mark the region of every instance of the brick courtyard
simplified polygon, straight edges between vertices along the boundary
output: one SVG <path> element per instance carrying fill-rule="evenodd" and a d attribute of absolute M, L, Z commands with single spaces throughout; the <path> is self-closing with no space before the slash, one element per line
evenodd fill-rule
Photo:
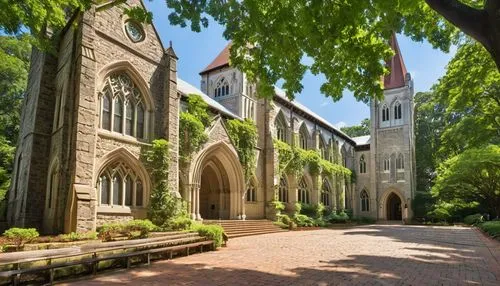
<path fill-rule="evenodd" d="M 369 226 L 345 229 L 328 229 L 282 233 L 232 239 L 227 247 L 218 251 L 184 257 L 169 261 L 159 261 L 148 267 L 143 267 L 101 275 L 89 280 L 76 281 L 74 285 L 117 285 L 127 283 L 135 285 L 394 285 L 457 285 L 470 284 L 475 285 L 500 285 L 500 243 L 487 239 L 479 232 L 470 228 L 450 227 L 430 227 L 386 225 Z"/>

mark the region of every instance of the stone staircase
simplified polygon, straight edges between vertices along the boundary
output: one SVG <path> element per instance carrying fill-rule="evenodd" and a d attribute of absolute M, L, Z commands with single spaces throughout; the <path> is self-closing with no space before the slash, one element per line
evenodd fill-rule
<path fill-rule="evenodd" d="M 202 223 L 207 224 L 217 224 L 222 226 L 228 238 L 233 238 L 246 236 L 257 235 L 272 233 L 288 231 L 273 224 L 273 222 L 268 220 L 263 219 L 261 220 L 206 220 Z"/>

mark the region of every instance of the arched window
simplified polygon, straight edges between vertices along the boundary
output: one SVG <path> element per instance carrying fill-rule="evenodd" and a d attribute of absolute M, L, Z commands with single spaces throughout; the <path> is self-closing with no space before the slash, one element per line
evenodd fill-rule
<path fill-rule="evenodd" d="M 366 163 L 364 155 L 362 155 L 359 162 L 359 172 L 362 173 L 366 173 Z"/>
<path fill-rule="evenodd" d="M 326 145 L 321 135 L 319 135 L 319 147 L 320 155 L 322 159 L 328 160 L 328 154 L 327 150 Z"/>
<path fill-rule="evenodd" d="M 329 207 L 330 207 L 331 203 L 331 189 L 329 184 L 326 178 L 323 181 L 321 195 L 321 202 L 324 206 Z"/>
<path fill-rule="evenodd" d="M 288 187 L 286 179 L 283 177 L 281 177 L 280 182 L 279 189 L 278 200 L 282 202 L 288 202 Z"/>
<path fill-rule="evenodd" d="M 395 102 L 394 107 L 394 119 L 401 119 L 402 117 L 402 113 L 401 106 L 400 102 Z"/>
<path fill-rule="evenodd" d="M 107 93 L 105 93 L 103 97 L 103 101 L 102 118 L 102 128 L 107 130 L 111 131 L 111 101 L 112 103 L 111 96 Z"/>
<path fill-rule="evenodd" d="M 382 121 L 384 122 L 389 120 L 389 108 L 384 104 L 382 108 Z"/>
<path fill-rule="evenodd" d="M 114 101 L 114 124 L 113 131 L 116 132 L 122 133 L 123 132 L 122 127 L 123 107 L 123 102 L 121 98 L 119 97 L 117 97 Z"/>
<path fill-rule="evenodd" d="M 384 172 L 389 172 L 390 170 L 390 158 L 386 156 L 383 161 L 383 168 Z"/>
<path fill-rule="evenodd" d="M 361 211 L 366 212 L 370 211 L 369 210 L 369 197 L 367 192 L 365 191 L 367 190 L 362 190 L 361 195 L 360 193 L 361 207 Z"/>
<path fill-rule="evenodd" d="M 99 199 L 100 205 L 116 207 L 135 206 L 143 206 L 144 198 L 144 191 L 142 182 L 135 172 L 125 164 L 120 162 L 115 162 L 104 169 L 99 177 L 98 188 Z"/>
<path fill-rule="evenodd" d="M 399 154 L 396 161 L 396 165 L 397 169 L 401 170 L 404 169 L 404 158 L 403 154 L 399 153 Z"/>
<path fill-rule="evenodd" d="M 246 197 L 246 201 L 249 202 L 256 202 L 256 190 L 254 182 L 250 182 L 248 188 L 247 187 Z"/>
<path fill-rule="evenodd" d="M 286 132 L 286 124 L 284 121 L 283 116 L 278 115 L 278 116 L 275 121 L 276 135 L 278 140 L 283 141 L 281 142 L 286 142 L 287 135 Z"/>
<path fill-rule="evenodd" d="M 146 118 L 145 117 L 144 100 L 143 96 L 130 77 L 124 72 L 119 72 L 110 75 L 106 80 L 104 87 L 101 93 L 101 128 L 115 132 L 139 138 L 145 138 L 144 134 L 144 130 Z"/>
<path fill-rule="evenodd" d="M 215 88 L 214 91 L 214 97 L 219 97 L 229 95 L 229 84 L 223 76 L 217 83 Z"/>
<path fill-rule="evenodd" d="M 307 127 L 303 124 L 300 129 L 299 132 L 299 144 L 301 149 L 307 150 L 307 144 L 308 138 Z"/>
<path fill-rule="evenodd" d="M 310 198 L 309 191 L 307 187 L 306 181 L 305 181 L 304 177 L 302 177 L 299 183 L 298 188 L 298 201 L 305 204 L 309 204 L 310 202 Z"/>

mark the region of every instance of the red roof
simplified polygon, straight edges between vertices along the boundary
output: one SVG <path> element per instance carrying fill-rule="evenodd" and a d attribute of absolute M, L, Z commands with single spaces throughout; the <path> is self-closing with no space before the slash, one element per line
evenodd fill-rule
<path fill-rule="evenodd" d="M 231 42 L 229 42 L 226 46 L 219 54 L 204 70 L 200 72 L 200 75 L 206 73 L 215 69 L 229 65 L 230 50 L 229 52 L 229 50 L 231 46 Z"/>
<path fill-rule="evenodd" d="M 386 62 L 387 66 L 390 70 L 390 74 L 386 75 L 384 78 L 384 89 L 390 89 L 399 88 L 405 86 L 406 84 L 405 80 L 407 72 L 395 34 L 391 38 L 390 43 L 391 47 L 395 53 L 395 54 L 390 60 Z"/>

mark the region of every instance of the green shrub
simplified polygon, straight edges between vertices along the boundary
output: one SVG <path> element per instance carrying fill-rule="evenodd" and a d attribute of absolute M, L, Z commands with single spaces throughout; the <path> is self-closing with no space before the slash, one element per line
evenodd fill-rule
<path fill-rule="evenodd" d="M 316 214 L 316 205 L 312 204 L 301 204 L 300 210 L 300 214 L 302 214 L 312 218 L 315 217 L 313 218 L 317 217 Z"/>
<path fill-rule="evenodd" d="M 115 237 L 124 233 L 125 231 L 125 225 L 122 223 L 111 223 L 107 224 L 104 224 L 96 230 L 98 230 L 98 237 L 103 241 L 110 241 Z"/>
<path fill-rule="evenodd" d="M 277 221 L 282 223 L 286 225 L 289 225 L 292 220 L 288 215 L 284 214 L 281 214 L 277 216 Z"/>
<path fill-rule="evenodd" d="M 326 222 L 321 218 L 318 218 L 314 219 L 314 225 L 319 227 L 323 227 L 326 226 Z"/>
<path fill-rule="evenodd" d="M 297 226 L 302 227 L 308 227 L 315 226 L 314 220 L 311 218 L 305 215 L 301 214 L 294 214 L 293 219 Z"/>
<path fill-rule="evenodd" d="M 274 208 L 277 212 L 279 212 L 284 211 L 286 207 L 284 203 L 280 201 L 276 200 L 271 201 L 270 203 Z"/>
<path fill-rule="evenodd" d="M 171 220 L 167 223 L 167 225 L 168 229 L 173 230 L 183 230 L 190 229 L 191 226 L 193 222 L 189 217 L 187 217 L 181 216 L 183 217 L 178 217 Z"/>
<path fill-rule="evenodd" d="M 65 242 L 76 241 L 89 240 L 93 240 L 97 239 L 98 236 L 96 232 L 88 232 L 82 233 L 72 232 L 68 234 L 63 234 L 59 235 L 59 237 L 60 241 Z"/>
<path fill-rule="evenodd" d="M 273 221 L 273 224 L 283 229 L 289 229 L 289 225 L 279 221 L 275 221 L 274 223 Z"/>
<path fill-rule="evenodd" d="M 198 232 L 199 235 L 207 238 L 208 239 L 213 240 L 216 248 L 222 246 L 224 239 L 224 234 L 223 236 L 224 231 L 222 227 L 218 225 L 205 225 L 197 223 L 196 224 L 192 224 L 191 229 Z"/>
<path fill-rule="evenodd" d="M 133 220 L 129 221 L 125 224 L 124 229 L 126 233 L 129 238 L 144 238 L 148 237 L 149 233 L 150 232 L 154 231 L 158 228 L 151 221 L 146 219 L 145 220 L 135 219 L 137 220 Z"/>
<path fill-rule="evenodd" d="M 345 212 L 341 211 L 337 214 L 333 212 L 327 217 L 326 216 L 325 220 L 331 223 L 345 223 L 349 221 L 349 217 Z"/>
<path fill-rule="evenodd" d="M 488 234 L 492 237 L 496 239 L 500 240 L 500 221 L 499 221 L 495 220 L 497 221 L 489 221 L 478 224 L 478 227 Z"/>
<path fill-rule="evenodd" d="M 18 249 L 26 243 L 31 241 L 39 236 L 39 235 L 38 231 L 34 228 L 19 228 L 15 227 L 9 229 L 5 231 L 3 235 L 13 242 L 16 246 L 16 249 Z"/>
<path fill-rule="evenodd" d="M 464 218 L 464 223 L 468 225 L 475 225 L 484 221 L 483 216 L 484 215 L 478 214 L 472 214 L 474 215 L 469 215 Z"/>

